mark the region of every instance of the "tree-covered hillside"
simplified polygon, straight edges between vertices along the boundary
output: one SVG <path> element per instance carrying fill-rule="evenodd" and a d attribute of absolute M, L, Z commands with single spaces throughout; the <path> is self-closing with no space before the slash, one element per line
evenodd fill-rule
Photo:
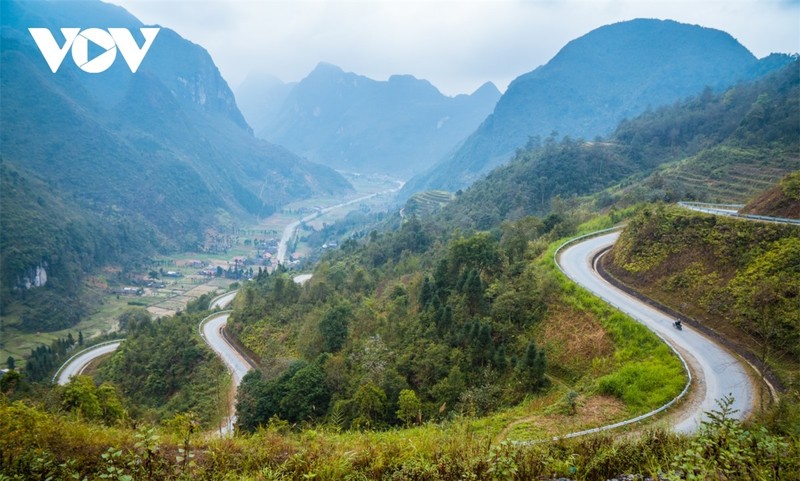
<path fill-rule="evenodd" d="M 108 262 L 131 269 L 136 266 L 161 243 L 156 233 L 144 226 L 136 224 L 133 219 L 111 212 L 104 216 L 82 209 L 73 199 L 56 196 L 46 184 L 0 159 L 0 266 L 0 313 L 5 314 L 14 300 L 20 300 L 17 313 L 20 318 L 19 328 L 30 331 L 52 331 L 75 325 L 89 310 L 79 297 L 83 273 Z"/>
<path fill-rule="evenodd" d="M 352 187 L 333 170 L 304 161 L 282 148 L 254 138 L 236 106 L 233 95 L 206 51 L 163 27 L 135 75 L 121 59 L 102 74 L 87 74 L 68 57 L 56 74 L 51 72 L 27 29 L 32 26 L 54 27 L 89 19 L 135 29 L 143 24 L 119 7 L 97 1 L 73 2 L 20 2 L 2 1 L 1 58 L 2 129 L 0 133 L 0 154 L 3 162 L 2 249 L 0 307 L 23 298 L 33 282 L 26 282 L 30 272 L 45 272 L 45 292 L 30 296 L 63 295 L 69 304 L 82 274 L 108 261 L 124 266 L 134 257 L 149 255 L 155 249 L 192 249 L 201 244 L 205 228 L 218 225 L 226 212 L 241 218 L 268 215 L 287 202 L 320 193 L 342 193 Z M 42 200 L 34 205 L 26 197 Z"/>
<path fill-rule="evenodd" d="M 487 228 L 505 219 L 513 219 L 528 215 L 542 215 L 577 197 L 599 192 L 611 186 L 619 187 L 597 197 L 597 206 L 605 207 L 619 200 L 621 205 L 657 200 L 674 201 L 685 199 L 717 201 L 743 201 L 800 166 L 800 72 L 798 60 L 758 81 L 740 84 L 718 95 L 708 89 L 699 96 L 645 113 L 638 117 L 621 123 L 611 136 L 590 142 L 566 138 L 559 142 L 552 138 L 529 141 L 527 148 L 519 150 L 514 160 L 508 165 L 497 169 L 475 184 L 443 211 L 444 219 L 457 225 Z M 714 184 L 727 186 L 723 192 L 713 190 Z"/>
<path fill-rule="evenodd" d="M 70 385 L 43 393 L 12 371 L 0 380 L 0 473 L 12 479 L 53 478 L 188 479 L 371 479 L 455 481 L 461 479 L 623 479 L 637 475 L 673 479 L 790 480 L 798 470 L 797 428 L 779 409 L 755 423 L 735 421 L 725 399 L 694 435 L 680 435 L 655 426 L 623 435 L 616 433 L 530 443 L 513 443 L 515 433 L 542 438 L 613 418 L 601 410 L 618 401 L 628 407 L 617 414 L 627 415 L 660 404 L 683 386 L 680 364 L 654 335 L 565 281 L 551 265 L 554 236 L 571 231 L 575 218 L 563 223 L 553 217 L 506 224 L 495 233 L 444 235 L 440 228 L 410 220 L 395 232 L 375 233 L 361 246 L 349 242 L 337 253 L 328 255 L 307 285 L 298 287 L 286 273 L 263 275 L 243 289 L 235 305 L 236 331 L 261 357 L 262 369 L 246 377 L 237 405 L 241 430 L 231 437 L 208 436 L 198 427 L 196 412 L 179 413 L 157 423 L 141 417 L 109 383 L 96 386 L 87 378 L 77 377 Z M 125 324 L 131 330 L 130 349 L 117 354 L 107 369 L 122 374 L 123 393 L 166 400 L 160 412 L 184 399 L 159 397 L 169 388 L 202 373 L 194 317 L 184 316 L 155 324 L 132 315 Z M 504 414 L 476 418 L 473 414 L 515 402 L 524 394 L 524 402 Z M 546 387 L 534 385 L 543 366 Z M 463 322 L 471 311 L 478 320 Z M 527 422 L 529 431 L 515 431 Z"/>
<path fill-rule="evenodd" d="M 683 381 L 679 362 L 644 327 L 602 308 L 583 311 L 573 296 L 554 273 L 547 244 L 574 229 L 574 220 L 553 216 L 543 220 L 530 218 L 504 225 L 494 233 L 450 234 L 442 227 L 421 223 L 412 216 L 396 232 L 374 233 L 361 245 L 352 239 L 320 261 L 311 280 L 299 287 L 285 274 L 262 275 L 244 287 L 236 298 L 229 328 L 263 367 L 246 376 L 239 390 L 237 408 L 240 428 L 250 431 L 274 418 L 294 423 L 332 424 L 345 429 L 377 428 L 446 419 L 456 415 L 483 416 L 537 397 L 554 375 L 559 384 L 546 389 L 546 395 L 568 389 L 591 405 L 616 399 L 627 413 L 639 412 L 664 401 L 679 391 Z M 569 333 L 580 325 L 586 337 L 574 338 Z M 652 390 L 656 378 L 660 387 Z"/>
<path fill-rule="evenodd" d="M 117 386 L 133 418 L 154 421 L 170 419 L 177 414 L 191 412 L 194 419 L 207 429 L 214 429 L 222 417 L 227 414 L 229 389 L 229 377 L 222 362 L 204 342 L 198 332 L 198 325 L 206 314 L 205 310 L 181 313 L 177 315 L 153 320 L 148 312 L 142 309 L 131 309 L 120 316 L 119 322 L 126 339 L 120 347 L 99 369 L 98 380 L 110 382 Z"/>
<path fill-rule="evenodd" d="M 546 137 L 555 132 L 562 136 L 590 139 L 610 134 L 621 120 L 636 116 L 648 109 L 670 104 L 701 92 L 709 86 L 717 93 L 740 81 L 755 78 L 788 62 L 788 55 L 775 55 L 759 61 L 730 35 L 721 31 L 667 20 L 638 19 L 600 27 L 570 42 L 548 63 L 515 79 L 498 102 L 494 111 L 453 155 L 444 159 L 428 172 L 409 181 L 403 189 L 409 195 L 421 190 L 436 189 L 456 190 L 467 186 L 494 168 L 507 162 L 517 148 L 522 148 L 530 137 Z"/>
<path fill-rule="evenodd" d="M 611 273 L 629 285 L 691 317 L 744 347 L 759 359 L 763 359 L 774 368 L 788 388 L 796 391 L 800 382 L 797 378 L 800 367 L 800 270 L 800 227 L 709 215 L 663 205 L 646 209 L 630 221 L 608 258 Z"/>
<path fill-rule="evenodd" d="M 790 171 L 776 189 L 753 201 L 750 208 L 789 212 L 800 195 L 800 59 L 782 69 L 720 93 L 712 89 L 624 121 L 607 138 L 529 138 L 514 160 L 463 192 L 430 191 L 413 196 L 401 212 L 369 213 L 363 208 L 311 235 L 328 244 L 308 279 L 300 284 L 294 262 L 240 281 L 223 337 L 254 363 L 234 394 L 223 364 L 199 334 L 213 292 L 207 292 L 174 315 L 154 319 L 144 308 L 129 309 L 116 318 L 123 343 L 62 386 L 51 383 L 48 372 L 85 342 L 83 331 L 34 350 L 23 371 L 11 356 L 0 374 L 0 480 L 238 480 L 525 481 L 535 480 L 798 481 L 800 463 L 800 227 L 699 214 L 671 204 L 676 199 L 738 200 Z M 62 327 L 82 316 L 81 277 L 98 266 L 136 266 L 151 251 L 195 245 L 203 227 L 236 215 L 253 220 L 292 198 L 349 188 L 339 175 L 252 137 L 225 84 L 205 51 L 162 28 L 163 38 L 177 56 L 154 54 L 134 78 L 119 69 L 109 71 L 113 88 L 70 67 L 55 76 L 46 70 L 20 25 L 102 19 L 135 28 L 140 23 L 119 7 L 99 2 L 2 2 L 0 201 L 0 306 L 30 329 Z M 551 86 L 543 95 L 578 95 L 554 109 L 582 105 L 574 128 L 595 129 L 586 116 L 646 109 L 640 101 L 679 87 L 729 77 L 782 64 L 786 55 L 759 64 L 729 34 L 649 19 L 605 27 L 602 43 L 591 34 L 568 45 L 554 61 L 516 82 Z M 723 396 L 692 433 L 675 432 L 698 416 L 716 378 L 691 376 L 692 356 L 684 358 L 659 335 L 569 279 L 559 268 L 559 254 L 570 241 L 621 226 L 628 223 L 605 262 L 616 279 L 697 320 L 724 344 L 738 344 L 773 368 L 782 382 L 776 396 L 746 391 L 742 420 L 731 395 Z M 640 50 L 652 28 L 671 31 L 651 51 L 690 58 L 693 70 L 670 64 L 664 79 L 636 76 L 661 61 Z M 609 84 L 640 88 L 636 98 L 600 96 Z M 513 140 L 529 127 L 525 122 L 502 124 L 499 115 L 491 120 Z M 219 421 L 235 403 L 236 429 L 222 437 Z M 592 60 L 563 81 L 560 68 L 585 56 Z M 616 72 L 591 70 L 616 65 L 621 51 L 627 63 Z M 578 86 L 598 98 L 581 99 Z M 428 87 L 400 78 L 407 88 Z"/>

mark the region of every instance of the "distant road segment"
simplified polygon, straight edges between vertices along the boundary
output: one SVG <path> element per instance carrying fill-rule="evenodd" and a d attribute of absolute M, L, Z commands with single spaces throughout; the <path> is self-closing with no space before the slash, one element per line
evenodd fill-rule
<path fill-rule="evenodd" d="M 297 229 L 302 223 L 309 222 L 319 216 L 340 208 L 368 200 L 377 196 L 391 193 L 399 191 L 403 186 L 405 182 L 397 181 L 398 185 L 396 188 L 374 193 L 346 201 L 332 206 L 326 207 L 308 215 L 297 221 L 293 222 L 285 227 L 283 231 L 280 239 L 276 256 L 276 261 L 281 264 L 285 264 L 287 260 L 288 249 L 288 245 L 293 238 Z"/>
<path fill-rule="evenodd" d="M 115 351 L 124 340 L 118 340 L 94 346 L 81 351 L 70 358 L 59 370 L 56 374 L 54 381 L 61 385 L 66 385 L 72 377 L 82 374 L 88 365 L 97 358 Z"/>
<path fill-rule="evenodd" d="M 68 383 L 71 377 L 81 374 L 91 362 L 97 358 L 115 351 L 125 339 L 101 344 L 89 348 L 74 355 L 65 362 L 55 375 L 53 381 L 60 385 L 64 385 Z M 209 307 L 210 309 L 223 308 L 231 303 L 237 292 L 236 290 L 217 297 L 212 301 Z"/>
<path fill-rule="evenodd" d="M 800 225 L 800 219 L 796 219 L 776 217 L 765 216 L 750 214 L 740 214 L 739 211 L 745 206 L 741 204 L 717 204 L 690 202 L 678 202 L 678 206 L 691 210 L 710 214 L 734 217 L 758 221 L 787 224 Z"/>
<path fill-rule="evenodd" d="M 218 308 L 224 309 L 226 307 L 232 302 L 239 290 L 235 290 L 216 297 L 210 302 L 209 309 L 212 310 Z"/>

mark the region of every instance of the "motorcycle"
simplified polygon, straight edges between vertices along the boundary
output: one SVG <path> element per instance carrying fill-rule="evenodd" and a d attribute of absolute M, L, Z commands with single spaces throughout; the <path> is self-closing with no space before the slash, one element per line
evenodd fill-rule
<path fill-rule="evenodd" d="M 678 330 L 682 330 L 682 326 L 681 321 L 678 320 L 673 323 L 673 326 Z"/>

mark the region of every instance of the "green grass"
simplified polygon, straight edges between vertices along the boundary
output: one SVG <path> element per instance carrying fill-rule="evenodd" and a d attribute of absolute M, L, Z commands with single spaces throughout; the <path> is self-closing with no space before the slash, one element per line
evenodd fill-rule
<path fill-rule="evenodd" d="M 182 307 L 183 302 L 176 302 L 185 292 L 201 284 L 187 278 L 198 270 L 192 267 L 170 264 L 162 269 L 181 272 L 185 277 L 177 279 L 167 278 L 160 279 L 167 283 L 167 287 L 158 290 L 156 295 L 143 297 L 110 295 L 96 291 L 91 296 L 96 300 L 92 308 L 96 310 L 74 327 L 51 332 L 33 333 L 24 332 L 17 328 L 20 315 L 12 309 L 2 318 L 3 328 L 0 346 L 0 363 L 4 364 L 9 355 L 15 357 L 17 369 L 25 366 L 24 356 L 28 355 L 30 350 L 43 344 L 48 345 L 59 337 L 66 337 L 70 331 L 77 340 L 78 331 L 82 331 L 87 339 L 116 329 L 116 318 L 125 310 L 141 303 L 174 310 Z M 253 248 L 243 244 L 243 240 L 251 236 L 240 236 L 240 242 L 223 254 L 213 254 L 190 252 L 175 253 L 161 258 L 172 261 L 182 261 L 193 259 L 214 263 L 224 262 L 236 256 L 252 256 Z M 387 190 L 396 187 L 396 183 L 374 176 L 347 176 L 357 191 L 347 198 L 353 198 Z M 279 238 L 285 226 L 303 216 L 276 214 L 263 222 L 249 228 L 256 230 L 276 230 Z M 344 201 L 340 198 L 327 196 L 312 198 L 290 204 L 284 209 L 292 210 L 337 204 Z M 359 203 L 324 214 L 314 221 L 313 226 L 321 227 L 323 222 L 331 223 L 345 216 L 351 211 L 360 208 Z M 388 199 L 380 196 L 364 202 L 372 208 L 388 207 Z M 232 281 L 223 279 L 211 279 L 210 283 L 224 289 Z"/>
<path fill-rule="evenodd" d="M 51 332 L 32 333 L 23 331 L 18 328 L 19 319 L 12 311 L 9 315 L 2 318 L 3 323 L 2 344 L 0 351 L 0 359 L 5 367 L 5 360 L 10 356 L 15 357 L 17 370 L 25 367 L 25 359 L 31 350 L 41 345 L 49 345 L 58 338 L 66 338 L 70 332 L 77 341 L 79 331 L 83 332 L 84 338 L 88 341 L 95 337 L 115 330 L 116 318 L 130 306 L 126 303 L 130 299 L 121 295 L 119 301 L 113 296 L 104 296 L 101 302 L 97 307 L 97 311 L 86 317 L 73 327 Z"/>
<path fill-rule="evenodd" d="M 569 478 L 578 481 L 616 478 L 623 473 L 670 479 L 686 479 L 675 471 L 694 474 L 689 479 L 751 480 L 756 479 L 794 479 L 800 468 L 800 442 L 771 434 L 755 426 L 750 428 L 723 417 L 692 437 L 680 436 L 661 429 L 648 429 L 633 437 L 604 434 L 569 440 L 521 445 L 497 442 L 464 419 L 380 432 L 340 432 L 328 425 L 297 432 L 278 422 L 251 435 L 226 438 L 187 433 L 178 422 L 161 429 L 95 426 L 59 415 L 48 414 L 20 403 L 9 404 L 0 399 L 0 422 L 7 435 L 0 438 L 0 452 L 3 456 L 0 472 L 12 479 L 79 479 L 111 474 L 139 479 L 177 479 L 264 480 L 314 479 L 319 480 L 368 479 L 452 481 L 467 479 L 510 480 Z M 182 454 L 192 454 L 192 463 L 184 463 Z"/>
<path fill-rule="evenodd" d="M 608 372 L 601 372 L 594 386 L 596 392 L 612 395 L 624 401 L 630 414 L 637 415 L 658 408 L 679 394 L 685 385 L 686 379 L 682 364 L 674 352 L 649 329 L 617 310 L 566 278 L 557 268 L 553 256 L 561 241 L 550 245 L 547 255 L 543 256 L 541 261 L 550 268 L 561 288 L 563 302 L 579 310 L 591 312 L 601 323 L 603 327 L 612 337 L 615 347 L 613 363 Z M 606 227 L 611 222 L 609 218 L 596 220 L 582 226 L 578 231 L 587 232 Z"/>

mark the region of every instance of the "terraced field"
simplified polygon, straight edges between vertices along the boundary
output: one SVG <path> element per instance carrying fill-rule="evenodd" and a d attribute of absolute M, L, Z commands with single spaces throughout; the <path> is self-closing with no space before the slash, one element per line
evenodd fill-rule
<path fill-rule="evenodd" d="M 407 202 L 404 211 L 404 215 L 416 215 L 420 217 L 424 217 L 434 213 L 452 201 L 456 197 L 452 193 L 440 190 L 432 190 L 414 194 Z"/>
<path fill-rule="evenodd" d="M 685 192 L 693 192 L 701 200 L 709 202 L 743 203 L 771 187 L 788 173 L 800 169 L 800 155 L 794 153 L 790 155 L 777 155 L 776 157 L 747 162 L 743 162 L 736 158 L 730 162 L 717 162 L 713 165 L 700 166 L 693 158 L 661 172 L 661 176 L 667 183 L 675 185 Z"/>

